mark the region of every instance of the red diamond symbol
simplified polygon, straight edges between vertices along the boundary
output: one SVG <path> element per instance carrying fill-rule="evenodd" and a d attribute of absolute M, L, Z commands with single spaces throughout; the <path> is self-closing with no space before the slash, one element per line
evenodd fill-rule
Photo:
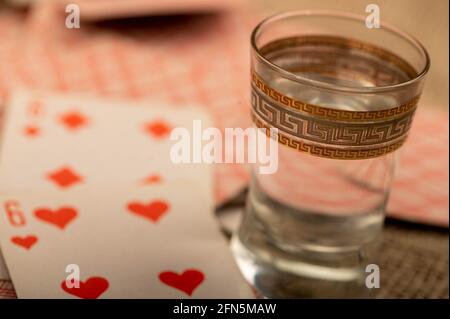
<path fill-rule="evenodd" d="M 88 121 L 88 119 L 81 113 L 75 111 L 71 111 L 64 114 L 60 117 L 60 119 L 63 125 L 65 125 L 68 129 L 72 130 L 76 130 L 86 125 Z"/>
<path fill-rule="evenodd" d="M 160 175 L 154 174 L 148 176 L 141 182 L 144 184 L 155 184 L 161 182 L 162 179 Z"/>
<path fill-rule="evenodd" d="M 158 121 L 153 121 L 146 124 L 145 125 L 144 129 L 145 127 L 146 132 L 156 138 L 162 138 L 166 136 L 171 131 L 171 127 L 166 123 L 164 121 L 156 120 Z"/>
<path fill-rule="evenodd" d="M 40 130 L 39 127 L 38 127 L 31 125 L 30 126 L 26 126 L 23 131 L 26 136 L 34 137 L 40 134 Z"/>
<path fill-rule="evenodd" d="M 49 174 L 46 176 L 58 186 L 62 188 L 67 188 L 77 183 L 82 181 L 82 177 L 80 176 L 70 168 L 68 167 L 63 167 Z"/>

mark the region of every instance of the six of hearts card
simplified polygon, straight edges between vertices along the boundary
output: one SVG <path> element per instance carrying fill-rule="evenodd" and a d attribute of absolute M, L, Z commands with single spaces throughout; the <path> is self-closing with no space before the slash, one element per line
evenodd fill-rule
<path fill-rule="evenodd" d="M 184 127 L 189 130 L 193 119 L 200 119 L 208 126 L 209 118 L 195 107 L 179 110 L 154 102 L 134 103 L 102 100 L 86 97 L 72 97 L 23 92 L 19 92 L 11 96 L 4 127 L 0 165 L 0 244 L 6 265 L 19 297 L 28 298 L 236 298 L 253 296 L 236 266 L 212 214 L 213 204 L 211 176 L 211 167 L 204 164 L 182 165 L 172 163 L 169 158 L 171 144 L 169 138 L 171 128 Z"/>

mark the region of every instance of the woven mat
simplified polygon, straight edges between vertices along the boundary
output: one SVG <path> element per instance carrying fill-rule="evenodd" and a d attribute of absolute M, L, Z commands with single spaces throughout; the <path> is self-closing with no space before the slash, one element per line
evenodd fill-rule
<path fill-rule="evenodd" d="M 380 268 L 384 270 L 381 279 L 381 287 L 377 297 L 381 298 L 449 298 L 449 288 L 448 284 L 449 266 L 449 240 L 448 229 L 443 229 L 428 227 L 417 224 L 411 224 L 388 219 L 386 225 L 383 236 L 382 252 L 380 258 Z"/>

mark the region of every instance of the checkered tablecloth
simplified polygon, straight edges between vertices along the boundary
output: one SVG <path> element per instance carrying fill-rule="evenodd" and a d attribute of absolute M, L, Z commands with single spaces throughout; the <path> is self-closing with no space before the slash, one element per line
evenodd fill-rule
<path fill-rule="evenodd" d="M 415 117 L 412 129 L 407 141 L 400 151 L 398 169 L 395 177 L 391 195 L 388 205 L 388 214 L 392 217 L 447 227 L 449 223 L 449 123 L 447 112 L 437 111 L 424 105 L 420 105 L 418 113 Z"/>
<path fill-rule="evenodd" d="M 20 87 L 63 92 L 82 92 L 111 97 L 152 98 L 183 107 L 185 103 L 202 105 L 213 115 L 216 127 L 248 127 L 250 123 L 249 110 L 249 34 L 258 19 L 239 13 L 214 15 L 155 18 L 125 24 L 120 22 L 91 25 L 83 24 L 80 29 L 65 29 L 63 16 L 50 6 L 40 5 L 27 14 L 13 11 L 0 11 L 0 93 L 5 99 L 12 88 Z M 448 226 L 448 114 L 435 112 L 421 104 L 409 140 L 402 150 L 402 158 L 389 204 L 388 213 L 395 217 L 444 226 Z M 249 181 L 245 166 L 237 165 L 217 165 L 215 172 L 215 193 L 217 202 L 222 202 L 240 190 Z M 0 284 L 0 295 L 8 290 L 8 284 Z"/>

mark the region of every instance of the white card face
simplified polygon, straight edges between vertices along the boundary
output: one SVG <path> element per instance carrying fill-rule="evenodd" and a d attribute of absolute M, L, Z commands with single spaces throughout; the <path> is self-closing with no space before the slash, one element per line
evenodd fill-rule
<path fill-rule="evenodd" d="M 180 109 L 153 102 L 132 103 L 93 99 L 85 97 L 20 92 L 13 94 L 8 106 L 2 141 L 2 149 L 0 157 L 0 188 L 7 189 L 29 188 L 70 190 L 90 185 L 106 184 L 110 185 L 125 184 L 136 185 L 150 183 L 160 179 L 169 181 L 181 178 L 203 178 L 207 169 L 211 171 L 211 166 L 198 164 L 173 164 L 170 159 L 170 148 L 174 142 L 169 139 L 171 129 L 182 126 L 192 132 L 192 120 L 201 120 L 205 127 L 211 126 L 207 114 L 195 107 L 184 107 Z"/>
<path fill-rule="evenodd" d="M 171 128 L 182 127 L 192 131 L 192 120 L 200 120 L 205 127 L 209 126 L 209 117 L 195 107 L 179 109 L 151 102 L 131 103 L 61 95 L 48 95 L 41 93 L 20 92 L 11 96 L 4 125 L 0 161 L 0 244 L 5 261 L 19 297 L 30 298 L 234 298 L 253 296 L 234 263 L 228 248 L 213 217 L 212 184 L 212 166 L 205 164 L 173 164 L 169 157 L 172 142 L 169 138 Z M 79 265 L 80 277 L 70 277 L 66 284 L 66 267 L 72 264 Z M 79 288 L 68 287 L 72 284 L 79 284 Z"/>
<path fill-rule="evenodd" d="M 19 298 L 75 298 L 79 297 L 120 298 L 228 298 L 253 297 L 250 289 L 246 286 L 212 215 L 212 196 L 203 188 L 191 182 L 175 182 L 148 188 L 84 189 L 71 192 L 49 191 L 44 192 L 18 191 L 1 194 L 0 241 L 4 256 Z M 81 286 L 68 291 L 62 287 L 68 275 L 65 268 L 71 264 L 79 265 Z"/>

